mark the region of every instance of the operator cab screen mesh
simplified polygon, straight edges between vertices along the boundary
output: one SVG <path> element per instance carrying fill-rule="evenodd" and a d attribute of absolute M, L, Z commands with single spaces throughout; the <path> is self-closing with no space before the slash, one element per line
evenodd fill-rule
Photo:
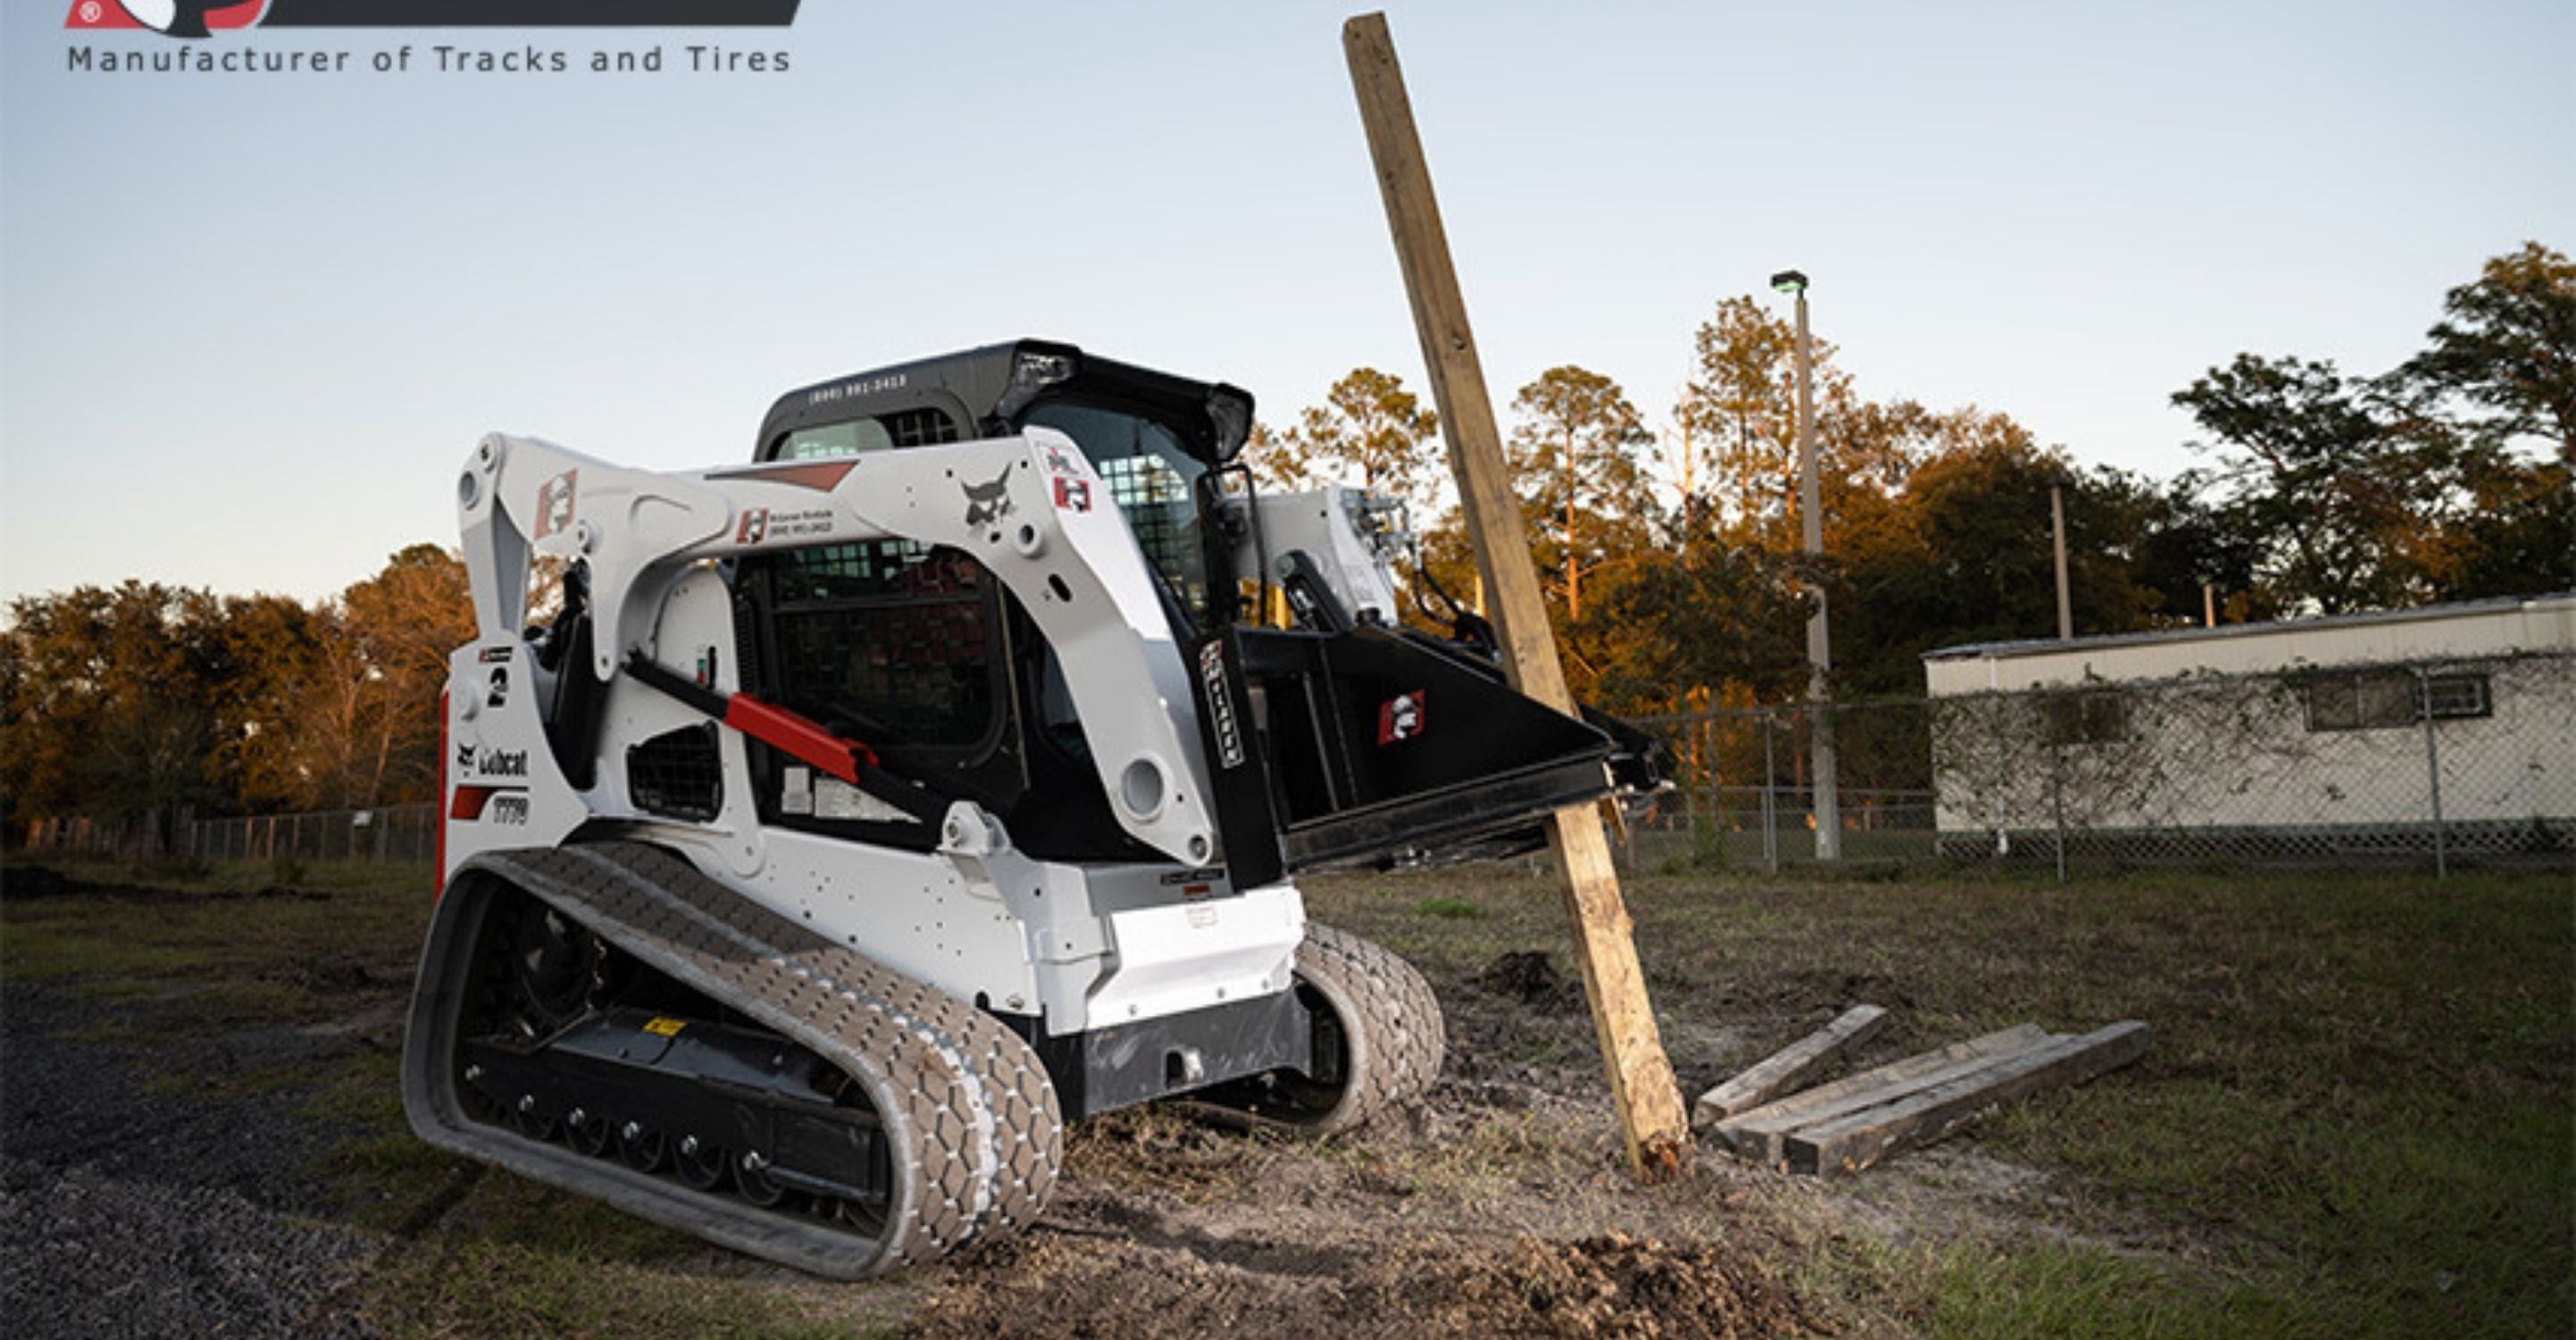
<path fill-rule="evenodd" d="M 713 820 L 722 810 L 722 772 L 716 726 L 711 721 L 666 732 L 627 748 L 626 763 L 630 801 L 641 811 L 701 822 Z"/>
<path fill-rule="evenodd" d="M 997 725 L 998 699 L 987 624 L 984 569 L 963 553 L 898 539 L 801 549 L 767 557 L 778 674 L 784 705 L 871 744 L 964 748 L 982 743 Z"/>
<path fill-rule="evenodd" d="M 1211 626 L 1207 557 L 1199 519 L 1197 484 L 1209 467 L 1188 452 L 1171 429 L 1154 421 L 1118 411 L 1070 402 L 1051 402 L 1039 404 L 1025 416 L 1025 424 L 1054 428 L 1072 438 L 1088 457 L 1127 520 L 1147 560 L 1190 619 L 1200 628 Z"/>
<path fill-rule="evenodd" d="M 805 460 L 852 457 L 893 449 L 958 441 L 958 429 L 948 415 L 931 408 L 898 411 L 875 417 L 821 424 L 792 431 L 772 455 L 776 460 Z"/>

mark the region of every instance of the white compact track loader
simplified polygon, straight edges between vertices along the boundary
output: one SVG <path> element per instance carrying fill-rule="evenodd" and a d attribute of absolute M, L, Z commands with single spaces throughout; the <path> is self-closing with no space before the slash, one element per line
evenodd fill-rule
<path fill-rule="evenodd" d="M 1384 948 L 1307 921 L 1292 874 L 1339 866 L 1465 859 L 1526 850 L 1547 810 L 1656 785 L 1643 739 L 1616 722 L 1544 709 L 1503 684 L 1486 630 L 1452 604 L 1454 638 L 1404 628 L 1389 565 L 1406 546 L 1399 510 L 1361 489 L 1261 495 L 1234 460 L 1253 418 L 1250 396 L 1029 340 L 844 378 L 787 394 L 767 415 L 752 463 L 665 474 L 624 468 L 529 437 L 480 442 L 455 485 L 479 636 L 453 654 L 446 696 L 441 888 L 409 1021 L 402 1087 L 412 1126 L 427 1141 L 782 1263 L 848 1279 L 931 1260 L 1033 1223 L 1056 1177 L 1066 1119 L 1177 1095 L 1233 1120 L 1323 1135 L 1425 1092 L 1442 1062 L 1443 1021 L 1423 978 Z M 561 610 L 528 627 L 532 564 L 541 555 L 566 563 Z"/>

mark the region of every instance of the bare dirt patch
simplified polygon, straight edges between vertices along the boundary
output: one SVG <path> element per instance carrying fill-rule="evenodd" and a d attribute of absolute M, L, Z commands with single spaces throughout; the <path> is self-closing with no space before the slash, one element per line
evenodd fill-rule
<path fill-rule="evenodd" d="M 1348 1139 L 1316 1145 L 1220 1130 L 1158 1108 L 1109 1114 L 1075 1128 L 1059 1198 L 1036 1232 L 947 1268 L 921 1315 L 925 1335 L 1175 1337 L 1227 1333 L 1375 1336 L 1741 1337 L 1847 1333 L 1845 1317 L 1805 1295 L 1778 1264 L 1794 1254 L 1756 1186 L 1766 1176 L 1713 1157 L 1682 1184 L 1646 1190 L 1630 1181 L 1593 1054 L 1581 986 L 1543 949 L 1490 954 L 1465 973 L 1433 964 L 1451 1042 L 1448 1063 L 1430 1098 Z"/>
<path fill-rule="evenodd" d="M 1329 1244 L 1209 1233 L 1180 1217 L 1150 1216 L 1121 1226 L 1052 1220 L 1037 1233 L 954 1270 L 952 1283 L 925 1306 L 922 1334 L 933 1336 L 1187 1336 L 1247 1333 L 1280 1335 L 1666 1337 L 1676 1340 L 1730 1340 L 1811 1332 L 1816 1322 L 1753 1253 L 1610 1234 L 1572 1241 L 1364 1228 Z"/>

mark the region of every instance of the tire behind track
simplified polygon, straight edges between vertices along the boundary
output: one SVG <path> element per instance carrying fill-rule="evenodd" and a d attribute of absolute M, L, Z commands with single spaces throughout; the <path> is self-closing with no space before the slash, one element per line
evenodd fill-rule
<path fill-rule="evenodd" d="M 1362 937 L 1310 921 L 1296 958 L 1296 974 L 1303 983 L 1322 995 L 1342 1024 L 1349 1052 L 1347 1073 L 1353 1077 L 1332 1107 L 1288 1127 L 1307 1135 L 1329 1135 L 1357 1128 L 1391 1107 L 1425 1095 L 1436 1078 L 1445 1057 L 1445 1027 L 1436 998 L 1421 974 L 1400 956 Z"/>

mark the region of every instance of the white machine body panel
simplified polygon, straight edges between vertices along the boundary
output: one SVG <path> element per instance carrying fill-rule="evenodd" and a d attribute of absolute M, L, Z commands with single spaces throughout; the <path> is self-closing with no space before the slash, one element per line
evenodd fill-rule
<path fill-rule="evenodd" d="M 1041 1015 L 1056 1034 L 1148 1019 L 1286 991 L 1305 924 L 1301 898 L 1291 883 L 1238 891 L 1225 878 L 1189 678 L 1147 562 L 1087 458 L 1061 433 L 1033 427 L 1025 435 L 829 460 L 663 473 L 623 468 L 533 438 L 487 437 L 467 461 L 457 491 L 480 636 L 450 661 L 447 874 L 478 851 L 558 845 L 587 823 L 669 847 L 770 910 L 999 1013 Z M 745 737 L 620 669 L 641 657 L 720 695 L 740 693 L 727 560 L 772 550 L 887 538 L 960 549 L 1007 586 L 1056 652 L 1116 821 L 1170 864 L 1082 865 L 1036 860 L 1014 850 L 999 821 L 965 801 L 952 808 L 935 851 L 880 847 L 761 823 Z M 722 783 L 715 813 L 694 823 L 636 808 L 629 750 L 670 732 L 714 729 Z M 582 560 L 588 567 L 595 641 L 588 662 L 542 670 L 522 632 L 532 554 Z M 539 705 L 566 675 L 593 675 L 606 699 L 592 786 L 575 789 L 550 747 Z"/>
<path fill-rule="evenodd" d="M 1354 621 L 1392 627 L 1401 621 L 1392 574 L 1394 562 L 1413 545 L 1401 501 L 1368 488 L 1329 484 L 1313 490 L 1260 496 L 1258 530 L 1269 558 L 1268 579 L 1276 583 L 1288 577 L 1294 555 L 1304 554 L 1331 593 Z M 1262 557 L 1248 538 L 1237 559 L 1241 571 L 1259 571 Z"/>

